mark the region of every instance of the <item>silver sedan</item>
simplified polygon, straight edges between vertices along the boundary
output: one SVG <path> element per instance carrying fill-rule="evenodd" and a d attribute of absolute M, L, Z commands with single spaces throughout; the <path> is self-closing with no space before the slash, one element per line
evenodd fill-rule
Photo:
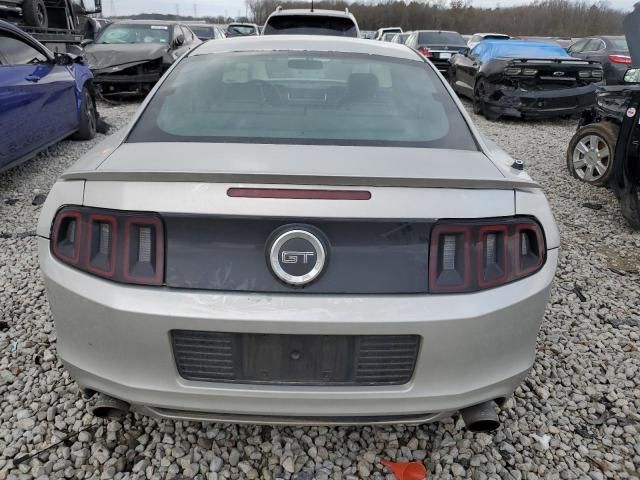
<path fill-rule="evenodd" d="M 257 423 L 341 424 L 429 422 L 460 411 L 470 430 L 489 430 L 498 427 L 497 409 L 523 380 L 534 362 L 535 344 L 558 258 L 559 235 L 544 194 L 517 163 L 479 133 L 440 74 L 419 54 L 401 45 L 331 37 L 268 37 L 208 42 L 178 60 L 150 94 L 131 125 L 96 148 L 60 178 L 47 199 L 38 226 L 40 262 L 56 324 L 59 355 L 84 392 L 95 397 L 95 415 L 116 415 L 131 410 L 166 418 Z"/>

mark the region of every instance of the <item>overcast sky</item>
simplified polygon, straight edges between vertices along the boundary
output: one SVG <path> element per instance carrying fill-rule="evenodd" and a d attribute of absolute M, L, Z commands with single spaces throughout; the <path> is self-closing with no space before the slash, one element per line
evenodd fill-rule
<path fill-rule="evenodd" d="M 128 15 L 138 13 L 174 13 L 178 11 L 182 15 L 193 15 L 195 11 L 198 16 L 206 16 L 223 15 L 235 17 L 245 15 L 245 0 L 119 0 L 102 0 L 104 15 Z M 505 6 L 528 3 L 528 0 L 472 0 L 472 4 L 477 7 L 493 7 L 498 5 Z M 637 0 L 609 0 L 609 5 L 614 8 L 625 10 L 629 10 Z"/>

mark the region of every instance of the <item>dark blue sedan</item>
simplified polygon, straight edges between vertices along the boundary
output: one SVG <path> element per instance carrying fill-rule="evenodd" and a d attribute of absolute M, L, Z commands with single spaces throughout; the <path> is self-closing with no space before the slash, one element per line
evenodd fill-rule
<path fill-rule="evenodd" d="M 49 146 L 69 136 L 79 140 L 88 140 L 95 136 L 98 117 L 95 102 L 95 92 L 93 87 L 91 70 L 78 58 L 65 54 L 53 53 L 33 38 L 13 25 L 0 20 L 0 172 L 32 157 Z"/>

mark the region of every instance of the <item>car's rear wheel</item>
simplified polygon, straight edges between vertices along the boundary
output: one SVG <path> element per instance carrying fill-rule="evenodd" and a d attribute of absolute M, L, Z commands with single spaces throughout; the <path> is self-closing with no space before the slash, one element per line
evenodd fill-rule
<path fill-rule="evenodd" d="M 582 127 L 574 135 L 570 142 L 566 157 L 568 170 L 574 177 L 595 186 L 605 186 L 609 183 L 613 170 L 615 148 L 619 129 L 616 125 L 610 122 L 599 122 Z"/>
<path fill-rule="evenodd" d="M 98 117 L 97 110 L 94 99 L 89 89 L 85 86 L 82 92 L 80 112 L 80 123 L 79 128 L 73 136 L 73 140 L 89 140 L 95 137 L 96 133 Z"/>
<path fill-rule="evenodd" d="M 486 88 L 484 79 L 480 78 L 476 83 L 474 90 L 473 101 L 473 110 L 475 114 L 480 115 L 484 115 L 484 101 L 483 99 L 486 94 Z"/>
<path fill-rule="evenodd" d="M 29 26 L 41 28 L 48 28 L 48 15 L 44 0 L 23 0 L 22 6 L 23 16 L 26 24 Z"/>

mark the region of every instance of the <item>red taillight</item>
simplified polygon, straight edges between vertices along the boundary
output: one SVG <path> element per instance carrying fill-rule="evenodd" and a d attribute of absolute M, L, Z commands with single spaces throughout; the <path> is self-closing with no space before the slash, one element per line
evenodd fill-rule
<path fill-rule="evenodd" d="M 419 47 L 418 50 L 424 57 L 428 58 L 432 57 L 432 55 L 429 48 L 425 47 Z"/>
<path fill-rule="evenodd" d="M 164 228 L 161 218 L 155 214 L 142 214 L 86 208 L 66 207 L 57 213 L 53 226 L 51 240 L 51 249 L 54 256 L 64 263 L 101 277 L 124 283 L 148 285 L 162 285 L 164 276 Z"/>
<path fill-rule="evenodd" d="M 609 61 L 613 63 L 622 64 L 631 64 L 631 57 L 626 55 L 609 55 Z"/>
<path fill-rule="evenodd" d="M 363 190 L 329 190 L 307 189 L 295 189 L 253 188 L 228 188 L 227 193 L 228 197 L 251 198 L 290 199 L 305 199 L 328 200 L 369 200 L 371 197 L 371 192 Z"/>
<path fill-rule="evenodd" d="M 454 293 L 471 292 L 499 286 L 530 275 L 539 270 L 544 263 L 546 251 L 542 229 L 536 222 L 527 218 L 514 218 L 503 221 L 486 222 L 466 221 L 450 221 L 437 223 L 432 230 L 429 266 L 429 288 L 432 293 Z"/>

